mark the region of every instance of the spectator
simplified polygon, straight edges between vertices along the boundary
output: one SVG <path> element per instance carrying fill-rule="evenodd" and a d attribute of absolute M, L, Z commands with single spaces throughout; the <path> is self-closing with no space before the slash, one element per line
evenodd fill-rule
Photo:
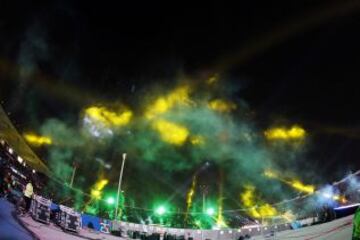
<path fill-rule="evenodd" d="M 31 203 L 31 201 L 33 193 L 33 187 L 31 179 L 27 184 L 25 188 L 23 194 L 24 192 L 23 200 L 24 198 L 25 204 L 25 213 L 27 213 L 29 211 Z"/>
<path fill-rule="evenodd" d="M 7 198 L 7 196 L 9 193 L 11 186 L 11 179 L 9 174 L 8 171 L 5 175 L 5 176 L 2 183 L 2 189 L 4 196 L 4 198 Z"/>
<path fill-rule="evenodd" d="M 5 184 L 6 186 L 5 177 L 6 177 L 5 166 L 4 167 L 2 163 L 1 162 L 0 169 L 0 196 L 1 198 L 4 194 L 5 196 L 5 188 L 6 190 Z"/>

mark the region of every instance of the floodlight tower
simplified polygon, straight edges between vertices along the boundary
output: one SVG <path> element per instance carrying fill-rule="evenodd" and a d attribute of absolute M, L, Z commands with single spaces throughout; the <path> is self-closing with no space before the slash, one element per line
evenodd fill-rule
<path fill-rule="evenodd" d="M 123 153 L 122 156 L 122 163 L 119 176 L 118 188 L 116 202 L 115 215 L 115 219 L 117 219 L 118 215 L 119 199 L 120 194 L 121 190 L 122 179 L 123 175 L 123 171 L 126 158 L 127 154 L 125 153 Z"/>
<path fill-rule="evenodd" d="M 202 202 L 203 213 L 205 213 L 206 209 L 206 196 L 208 193 L 209 186 L 207 185 L 200 185 L 200 189 L 202 193 L 202 198 L 203 204 Z"/>

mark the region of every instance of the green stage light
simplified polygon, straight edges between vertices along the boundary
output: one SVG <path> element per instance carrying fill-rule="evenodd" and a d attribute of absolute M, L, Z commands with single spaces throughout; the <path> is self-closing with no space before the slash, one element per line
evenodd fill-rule
<path fill-rule="evenodd" d="M 115 203 L 115 199 L 112 197 L 108 197 L 106 200 L 107 204 L 112 205 Z"/>
<path fill-rule="evenodd" d="M 206 214 L 210 216 L 213 216 L 215 213 L 215 209 L 213 208 L 209 208 L 206 210 Z"/>
<path fill-rule="evenodd" d="M 163 206 L 158 206 L 160 207 L 156 208 L 155 212 L 157 215 L 161 215 L 160 216 L 165 214 L 166 212 L 166 208 Z"/>

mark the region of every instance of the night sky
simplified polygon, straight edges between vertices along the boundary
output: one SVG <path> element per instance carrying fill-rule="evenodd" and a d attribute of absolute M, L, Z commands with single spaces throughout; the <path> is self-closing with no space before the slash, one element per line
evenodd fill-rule
<path fill-rule="evenodd" d="M 303 166 L 320 175 L 324 181 L 332 181 L 360 168 L 359 82 L 360 72 L 360 5 L 354 1 L 242 1 L 233 5 L 217 1 L 208 1 L 202 4 L 177 2 L 157 3 L 152 1 L 107 3 L 103 2 L 45 1 L 34 4 L 27 1 L 0 1 L 0 53 L 2 69 L 0 73 L 0 95 L 2 103 L 20 132 L 39 129 L 47 118 L 56 118 L 76 124 L 78 112 L 87 105 L 99 101 L 124 101 L 130 106 L 139 104 L 141 94 L 146 93 L 154 83 L 171 87 L 179 74 L 196 78 L 205 78 L 213 74 L 219 74 L 233 89 L 231 98 L 244 101 L 251 110 L 252 118 L 259 129 L 265 129 L 275 123 L 298 123 L 306 129 L 310 138 L 306 158 L 302 159 Z M 37 87 L 36 80 L 38 76 L 53 87 L 65 86 L 62 93 L 50 88 Z M 21 77 L 16 68 L 23 65 L 27 65 L 32 77 Z M 67 89 L 74 89 L 77 101 L 66 96 Z M 36 150 L 46 160 L 46 150 Z"/>

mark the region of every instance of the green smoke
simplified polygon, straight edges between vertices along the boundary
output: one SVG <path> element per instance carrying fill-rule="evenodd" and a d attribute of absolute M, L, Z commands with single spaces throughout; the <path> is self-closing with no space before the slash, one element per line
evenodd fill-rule
<path fill-rule="evenodd" d="M 272 168 L 281 171 L 285 169 L 290 173 L 296 170 L 291 166 L 296 166 L 299 156 L 303 155 L 304 146 L 272 145 L 267 143 L 263 137 L 262 130 L 257 128 L 256 122 L 250 121 L 248 117 L 249 109 L 241 100 L 236 103 L 238 107 L 234 112 L 222 113 L 209 109 L 207 103 L 211 98 L 220 96 L 225 99 L 231 99 L 232 92 L 227 89 L 223 90 L 213 91 L 216 96 L 211 96 L 212 90 L 199 88 L 191 97 L 196 103 L 184 106 L 177 106 L 158 117 L 185 126 L 190 131 L 190 136 L 201 136 L 204 141 L 198 145 L 193 145 L 190 140 L 180 146 L 172 145 L 161 140 L 160 136 L 152 127 L 151 123 L 143 117 L 142 106 L 133 106 L 135 116 L 129 125 L 118 128 L 111 128 L 105 136 L 94 136 L 90 125 L 84 124 L 84 117 L 81 113 L 77 122 L 66 122 L 55 119 L 48 119 L 41 128 L 41 134 L 52 137 L 54 144 L 48 148 L 48 165 L 56 178 L 66 183 L 70 182 L 74 161 L 79 165 L 74 182 L 74 186 L 82 191 L 71 190 L 67 187 L 59 187 L 58 183 L 49 184 L 49 189 L 59 188 L 62 190 L 57 192 L 58 198 L 72 198 L 73 204 L 78 209 L 85 209 L 85 203 L 89 201 L 89 197 L 81 192 L 89 193 L 92 185 L 101 177 L 109 179 L 109 183 L 105 191 L 116 191 L 119 172 L 121 165 L 122 153 L 125 152 L 129 155 L 125 165 L 124 179 L 122 188 L 125 192 L 124 215 L 131 218 L 135 221 L 142 221 L 152 214 L 147 209 L 151 209 L 154 201 L 159 198 L 176 207 L 176 211 L 181 213 L 186 209 L 185 200 L 187 191 L 194 173 L 198 174 L 198 181 L 210 185 L 208 196 L 216 200 L 220 183 L 224 189 L 224 209 L 235 208 L 242 208 L 239 197 L 244 185 L 250 183 L 259 189 L 260 198 L 268 199 L 271 203 L 292 195 L 292 191 L 278 182 L 264 178 L 262 174 L 265 169 Z M 201 211 L 201 193 L 195 192 L 193 212 Z M 96 213 L 110 212 L 98 201 L 90 204 Z M 221 183 L 219 182 L 220 170 L 224 173 Z M 140 207 L 145 209 L 131 208 Z"/>

